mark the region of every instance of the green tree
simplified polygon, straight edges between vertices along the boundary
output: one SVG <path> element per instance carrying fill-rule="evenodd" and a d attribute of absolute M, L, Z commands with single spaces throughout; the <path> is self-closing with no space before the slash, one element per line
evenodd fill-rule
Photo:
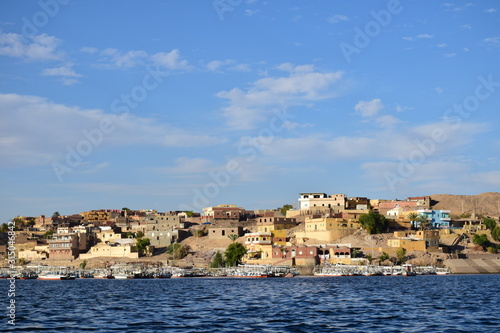
<path fill-rule="evenodd" d="M 34 222 L 36 221 L 32 219 L 27 222 L 27 226 L 30 227 L 34 226 L 36 223 Z"/>
<path fill-rule="evenodd" d="M 239 237 L 239 236 L 235 234 L 232 234 L 228 235 L 228 238 L 232 240 L 233 244 Z"/>
<path fill-rule="evenodd" d="M 190 249 L 189 246 L 185 245 L 176 242 L 171 244 L 170 244 L 166 252 L 172 255 L 174 259 L 181 259 L 188 255 Z"/>
<path fill-rule="evenodd" d="M 54 218 L 56 218 L 60 216 L 60 213 L 57 211 L 55 211 L 52 216 Z"/>
<path fill-rule="evenodd" d="M 284 216 L 286 216 L 286 212 L 291 209 L 293 208 L 293 206 L 289 204 L 286 204 L 284 205 L 280 208 L 279 209 Z"/>
<path fill-rule="evenodd" d="M 79 265 L 82 270 L 86 268 L 87 264 L 87 260 L 85 260 L 81 263 L 79 264 L 81 265 Z"/>
<path fill-rule="evenodd" d="M 129 208 L 125 207 L 124 206 L 121 210 L 123 211 L 130 210 Z"/>
<path fill-rule="evenodd" d="M 483 249 L 484 250 L 490 243 L 486 234 L 474 234 L 473 239 L 473 243 L 474 243 L 482 247 Z"/>
<path fill-rule="evenodd" d="M 420 229 L 422 230 L 426 230 L 430 228 L 430 223 L 425 216 L 419 215 L 416 220 L 416 221 L 418 224 Z"/>
<path fill-rule="evenodd" d="M 138 231 L 136 235 L 136 238 L 140 238 L 144 237 L 144 233 L 142 231 Z"/>
<path fill-rule="evenodd" d="M 407 251 L 405 248 L 399 248 L 396 253 L 396 255 L 398 262 L 403 263 L 406 261 L 406 257 Z"/>
<path fill-rule="evenodd" d="M 492 238 L 496 241 L 500 241 L 500 227 L 498 226 L 496 226 L 491 232 L 491 234 Z"/>
<path fill-rule="evenodd" d="M 242 258 L 246 253 L 247 252 L 245 248 L 242 244 L 238 242 L 234 242 L 228 246 L 225 252 L 225 260 L 227 265 L 230 266 L 235 266 L 240 262 Z"/>
<path fill-rule="evenodd" d="M 44 233 L 43 237 L 44 239 L 48 239 L 52 238 L 52 237 L 54 233 L 54 231 L 52 230 L 48 230 L 48 231 Z"/>
<path fill-rule="evenodd" d="M 373 259 L 372 255 L 368 255 L 370 254 L 366 255 L 365 257 L 368 261 L 370 264 L 372 264 L 370 263 L 374 260 Z"/>
<path fill-rule="evenodd" d="M 384 252 L 381 252 L 383 253 L 379 256 L 379 260 L 381 263 L 389 259 L 390 257 L 388 253 Z"/>
<path fill-rule="evenodd" d="M 215 268 L 224 267 L 225 265 L 224 259 L 222 255 L 218 250 L 211 262 L 210 261 L 209 267 L 211 268 Z"/>
<path fill-rule="evenodd" d="M 144 252 L 149 244 L 150 246 L 150 239 L 148 238 L 138 238 L 136 241 L 136 246 L 139 253 L 140 254 L 144 253 Z"/>
<path fill-rule="evenodd" d="M 488 218 L 484 218 L 483 221 L 484 225 L 485 224 L 488 229 L 493 230 L 497 225 L 496 221 L 494 219 Z"/>
<path fill-rule="evenodd" d="M 3 223 L 0 227 L 0 232 L 8 232 L 9 228 L 8 229 L 8 225 L 7 223 Z"/>
<path fill-rule="evenodd" d="M 24 229 L 26 225 L 25 220 L 21 217 L 18 216 L 13 219 L 14 225 L 15 230 L 22 230 Z"/>
<path fill-rule="evenodd" d="M 186 216 L 189 217 L 193 217 L 194 215 L 193 211 L 186 211 Z"/>
<path fill-rule="evenodd" d="M 374 212 L 370 212 L 360 216 L 359 221 L 362 227 L 370 234 L 376 234 L 384 232 L 387 228 L 388 224 L 388 220 L 384 216 Z"/>
<path fill-rule="evenodd" d="M 412 227 L 415 226 L 415 222 L 417 219 L 419 215 L 415 212 L 410 212 L 412 213 L 409 213 L 406 217 L 410 220 Z"/>

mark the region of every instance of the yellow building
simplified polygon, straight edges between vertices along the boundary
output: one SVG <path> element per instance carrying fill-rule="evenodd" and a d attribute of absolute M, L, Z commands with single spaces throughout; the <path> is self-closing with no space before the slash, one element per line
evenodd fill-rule
<path fill-rule="evenodd" d="M 408 251 L 439 251 L 439 230 L 427 230 L 423 231 L 409 232 L 400 231 L 394 232 L 394 238 L 388 240 L 388 247 L 400 248 L 400 247 L 404 248 Z"/>
<path fill-rule="evenodd" d="M 295 233 L 297 239 L 299 243 L 311 238 L 323 242 L 328 243 L 348 235 L 352 234 L 360 228 L 360 225 L 358 221 L 352 219 L 348 220 L 340 218 L 306 218 L 304 225 L 304 231 L 300 231 Z"/>

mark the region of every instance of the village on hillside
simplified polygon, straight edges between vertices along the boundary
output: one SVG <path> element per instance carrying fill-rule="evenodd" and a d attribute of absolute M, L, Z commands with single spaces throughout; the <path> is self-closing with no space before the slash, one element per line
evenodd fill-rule
<path fill-rule="evenodd" d="M 296 205 L 288 204 L 276 209 L 249 210 L 232 204 L 222 204 L 204 208 L 202 212 L 119 209 L 101 209 L 61 216 L 57 211 L 52 216 L 24 217 L 19 216 L 1 226 L 0 249 L 1 267 L 7 267 L 14 257 L 17 265 L 42 265 L 104 268 L 117 263 L 139 263 L 201 268 L 229 266 L 237 263 L 297 267 L 311 271 L 314 267 L 340 264 L 349 265 L 363 265 L 370 264 L 388 266 L 409 262 L 418 265 L 443 266 L 443 260 L 455 258 L 471 258 L 477 255 L 495 255 L 500 247 L 500 227 L 497 216 L 435 208 L 437 203 L 431 196 L 409 197 L 403 200 L 370 199 L 365 197 L 348 197 L 344 194 L 300 193 Z M 242 248 L 235 260 L 228 258 L 228 249 L 235 244 Z"/>

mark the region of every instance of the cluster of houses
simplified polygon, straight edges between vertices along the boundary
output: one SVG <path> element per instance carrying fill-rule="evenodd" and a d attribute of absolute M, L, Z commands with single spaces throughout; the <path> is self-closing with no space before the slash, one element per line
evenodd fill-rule
<path fill-rule="evenodd" d="M 457 237 L 461 232 L 455 232 L 453 228 L 483 228 L 479 221 L 451 221 L 449 210 L 432 210 L 430 197 L 411 197 L 404 200 L 373 200 L 363 197 L 347 197 L 343 194 L 301 193 L 295 208 L 287 210 L 257 210 L 250 211 L 235 205 L 219 205 L 205 208 L 201 213 L 181 211 L 159 212 L 155 210 L 101 209 L 68 216 L 57 216 L 21 217 L 29 227 L 16 232 L 16 244 L 17 258 L 28 261 L 89 259 L 96 258 L 122 258 L 137 259 L 140 255 L 137 245 L 137 236 L 148 238 L 150 242 L 147 253 L 154 254 L 156 249 L 163 248 L 196 234 L 214 240 L 227 239 L 232 235 L 245 238 L 243 242 L 247 250 L 244 260 L 250 263 L 303 265 L 321 262 L 352 264 L 363 259 L 357 254 L 371 250 L 367 248 L 354 248 L 349 244 L 337 244 L 338 239 L 357 233 L 361 228 L 358 217 L 372 210 L 389 218 L 388 231 L 393 231 L 393 236 L 384 247 L 377 247 L 377 251 L 391 253 L 402 247 L 410 251 L 444 252 L 440 239 L 444 237 Z M 412 212 L 428 220 L 430 228 L 418 231 L 418 224 L 409 218 Z M 7 256 L 6 243 L 0 233 L 0 256 Z"/>

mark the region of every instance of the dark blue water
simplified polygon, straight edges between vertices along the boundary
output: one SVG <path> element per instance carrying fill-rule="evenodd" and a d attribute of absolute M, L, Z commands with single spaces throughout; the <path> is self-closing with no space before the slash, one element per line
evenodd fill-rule
<path fill-rule="evenodd" d="M 250 279 L 198 278 L 143 280 L 100 280 L 86 279 L 64 281 L 16 280 L 16 326 L 7 325 L 6 311 L 3 311 L 0 331 L 33 332 L 37 331 L 66 332 L 241 332 L 249 331 L 262 332 L 500 332 L 500 275 L 452 275 L 405 277 L 398 276 L 362 277 L 299 277 L 288 279 Z M 6 309 L 9 280 L 0 280 L 2 309 Z"/>

